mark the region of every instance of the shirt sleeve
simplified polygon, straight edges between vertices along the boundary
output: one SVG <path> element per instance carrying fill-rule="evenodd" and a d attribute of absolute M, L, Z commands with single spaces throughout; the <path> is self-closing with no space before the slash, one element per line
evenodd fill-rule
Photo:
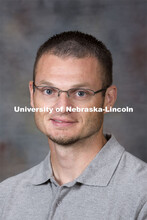
<path fill-rule="evenodd" d="M 7 192 L 5 188 L 6 188 L 4 183 L 2 183 L 4 182 L 0 183 L 0 219 L 2 219 L 2 215 L 5 202 L 5 201 L 7 197 Z"/>
<path fill-rule="evenodd" d="M 138 216 L 137 220 L 147 220 L 147 201 L 142 208 Z"/>

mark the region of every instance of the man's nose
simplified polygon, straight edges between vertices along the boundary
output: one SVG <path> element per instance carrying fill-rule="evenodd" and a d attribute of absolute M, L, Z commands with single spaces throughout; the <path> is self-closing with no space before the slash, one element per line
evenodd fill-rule
<path fill-rule="evenodd" d="M 58 92 L 58 96 L 59 98 L 60 94 L 64 93 L 68 96 L 66 97 L 69 97 L 69 95 L 68 91 L 61 90 Z"/>
<path fill-rule="evenodd" d="M 70 97 L 69 97 L 67 92 L 61 91 L 63 92 L 60 92 L 55 105 L 55 108 L 58 108 L 63 107 L 64 112 L 66 109 L 66 107 L 70 107 L 72 105 Z"/>

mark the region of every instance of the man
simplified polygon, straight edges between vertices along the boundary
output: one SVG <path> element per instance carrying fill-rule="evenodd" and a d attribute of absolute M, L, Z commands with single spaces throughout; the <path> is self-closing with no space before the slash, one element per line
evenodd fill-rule
<path fill-rule="evenodd" d="M 103 135 L 103 123 L 104 111 L 100 112 L 83 112 L 69 111 L 73 108 L 94 108 L 109 109 L 114 105 L 117 94 L 117 89 L 112 83 L 112 60 L 110 51 L 106 48 L 104 44 L 90 35 L 79 32 L 65 32 L 52 37 L 41 46 L 38 51 L 35 62 L 33 80 L 29 83 L 31 106 L 35 108 L 49 107 L 53 109 L 52 113 L 46 112 L 35 112 L 35 121 L 38 129 L 47 136 L 49 145 L 50 151 L 45 160 L 38 165 L 27 171 L 14 177 L 7 179 L 0 184 L 0 219 L 5 220 L 44 220 L 48 219 L 61 220 L 135 220 L 143 220 L 147 219 L 147 164 L 130 154 L 118 143 L 113 135 Z"/>

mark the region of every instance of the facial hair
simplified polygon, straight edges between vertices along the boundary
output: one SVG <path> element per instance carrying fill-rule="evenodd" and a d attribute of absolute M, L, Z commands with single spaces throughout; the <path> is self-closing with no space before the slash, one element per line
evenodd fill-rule
<path fill-rule="evenodd" d="M 98 133 L 102 126 L 103 122 L 103 116 L 100 112 L 99 115 L 96 120 L 92 122 L 89 119 L 87 122 L 87 133 L 85 135 L 81 136 L 80 135 L 80 134 L 76 136 L 72 137 L 67 137 L 69 136 L 65 137 L 66 136 L 55 137 L 49 134 L 47 136 L 50 140 L 59 145 L 67 147 L 75 144 L 76 143 L 81 142 L 81 141 L 90 137 L 96 134 L 97 133 Z M 97 121 L 97 123 L 94 122 Z"/>

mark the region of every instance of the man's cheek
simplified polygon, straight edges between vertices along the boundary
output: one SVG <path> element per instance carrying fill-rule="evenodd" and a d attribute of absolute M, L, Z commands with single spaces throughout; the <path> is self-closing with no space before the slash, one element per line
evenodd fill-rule
<path fill-rule="evenodd" d="M 40 124 L 44 123 L 44 113 L 42 112 L 35 112 L 35 121 Z"/>

